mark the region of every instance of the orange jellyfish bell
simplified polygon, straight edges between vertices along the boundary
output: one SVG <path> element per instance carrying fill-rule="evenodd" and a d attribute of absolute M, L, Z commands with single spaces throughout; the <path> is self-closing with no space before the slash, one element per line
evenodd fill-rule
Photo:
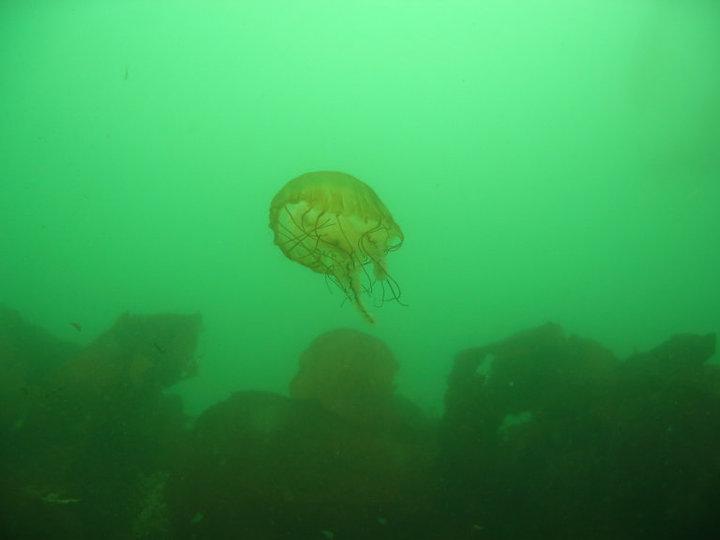
<path fill-rule="evenodd" d="M 289 181 L 273 198 L 270 208 L 270 226 L 274 233 L 274 241 L 288 258 L 330 278 L 356 306 L 367 321 L 374 322 L 361 300 L 361 292 L 371 293 L 375 284 L 380 283 L 382 290 L 382 300 L 389 298 L 398 300 L 400 295 L 399 287 L 387 272 L 386 255 L 401 246 L 404 236 L 389 211 L 371 188 L 357 178 L 341 172 L 319 171 L 304 174 Z M 367 270 L 372 265 L 372 276 Z"/>

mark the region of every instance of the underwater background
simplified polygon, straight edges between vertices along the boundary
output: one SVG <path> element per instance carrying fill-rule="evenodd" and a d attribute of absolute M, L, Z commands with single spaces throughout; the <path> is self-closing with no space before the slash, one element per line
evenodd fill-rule
<path fill-rule="evenodd" d="M 720 7 L 716 1 L 628 0 L 452 0 L 152 1 L 5 1 L 0 2 L 0 303 L 60 340 L 83 348 L 99 337 L 123 314 L 186 313 L 202 316 L 196 375 L 165 389 L 182 397 L 184 411 L 193 418 L 237 391 L 255 390 L 287 395 L 300 355 L 318 335 L 336 328 L 352 328 L 383 340 L 398 361 L 396 389 L 434 420 L 442 417 L 449 376 L 457 353 L 553 321 L 570 333 L 599 341 L 620 359 L 652 348 L 678 332 L 706 334 L 720 330 Z M 338 170 L 354 175 L 373 188 L 404 232 L 403 248 L 388 255 L 387 266 L 402 290 L 401 303 L 368 304 L 376 324 L 367 324 L 343 294 L 319 275 L 287 259 L 274 243 L 268 215 L 271 199 L 291 178 L 315 170 Z"/>
<path fill-rule="evenodd" d="M 713 2 L 450 2 L 416 1 L 360 2 L 4 2 L 0 19 L 2 190 L 0 295 L 5 302 L 64 338 L 79 340 L 102 331 L 120 312 L 198 311 L 205 321 L 202 374 L 185 389 L 198 410 L 232 390 L 248 387 L 283 390 L 301 349 L 318 333 L 334 326 L 357 327 L 385 339 L 401 361 L 400 388 L 425 406 L 437 410 L 451 355 L 460 348 L 550 319 L 624 353 L 650 345 L 674 331 L 716 331 L 720 326 L 720 151 L 720 8 Z M 376 312 L 377 326 L 369 328 L 337 290 L 331 295 L 322 277 L 282 258 L 267 224 L 271 197 L 294 175 L 324 169 L 347 171 L 373 187 L 403 229 L 406 243 L 387 260 L 409 307 L 390 304 Z M 82 322 L 82 337 L 69 323 Z"/>

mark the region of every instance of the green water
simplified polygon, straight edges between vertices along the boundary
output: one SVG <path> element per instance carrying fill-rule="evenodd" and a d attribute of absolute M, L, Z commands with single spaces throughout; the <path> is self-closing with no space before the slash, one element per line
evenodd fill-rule
<path fill-rule="evenodd" d="M 51 1 L 3 0 L 0 4 L 0 301 L 65 339 L 87 343 L 108 328 L 121 312 L 200 312 L 204 322 L 199 376 L 178 388 L 193 413 L 237 390 L 253 388 L 285 392 L 300 353 L 317 334 L 340 325 L 365 330 L 385 340 L 400 361 L 399 391 L 437 414 L 454 352 L 551 320 L 604 343 L 621 355 L 653 346 L 677 331 L 707 332 L 720 330 L 720 4 L 713 1 L 608 0 L 462 1 Z M 274 244 L 267 220 L 271 197 L 292 177 L 317 169 L 345 170 L 373 186 L 404 231 L 405 244 L 387 260 L 408 307 L 391 303 L 371 310 L 378 323 L 368 326 L 338 291 L 329 291 L 322 277 L 286 259 Z"/>

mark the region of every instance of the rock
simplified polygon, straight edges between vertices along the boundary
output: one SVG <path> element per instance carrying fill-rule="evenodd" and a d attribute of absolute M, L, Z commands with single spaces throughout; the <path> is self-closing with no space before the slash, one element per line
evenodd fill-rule
<path fill-rule="evenodd" d="M 474 523 L 482 524 L 484 537 L 499 539 L 540 538 L 701 538 L 718 527 L 720 462 L 716 459 L 720 449 L 720 391 L 720 369 L 707 361 L 714 352 L 715 336 L 677 335 L 658 347 L 621 362 L 600 345 L 589 340 L 566 336 L 557 325 L 546 325 L 458 355 L 449 382 L 446 414 L 442 421 L 441 452 L 447 506 L 452 509 L 459 538 L 473 538 L 469 532 Z"/>
<path fill-rule="evenodd" d="M 336 329 L 323 334 L 314 340 L 300 357 L 299 370 L 290 385 L 290 395 L 297 399 L 317 401 L 321 406 L 347 420 L 361 424 L 375 424 L 383 418 L 393 399 L 395 388 L 394 378 L 398 368 L 398 364 L 389 348 L 380 340 L 365 333 L 349 329 Z"/>
<path fill-rule="evenodd" d="M 171 478 L 168 490 L 172 510 L 174 538 L 199 537 L 218 538 L 230 535 L 246 538 L 313 538 L 312 531 L 332 530 L 340 537 L 366 537 L 356 535 L 397 534 L 400 524 L 408 525 L 409 516 L 416 515 L 423 520 L 423 509 L 428 507 L 432 485 L 434 441 L 420 436 L 413 440 L 360 427 L 321 407 L 317 402 L 291 399 L 265 392 L 241 392 L 204 412 L 196 423 L 189 454 L 184 466 Z"/>
<path fill-rule="evenodd" d="M 21 508 L 15 518 L 19 531 L 37 529 L 31 520 L 58 522 L 58 512 L 70 520 L 69 529 L 82 528 L 86 537 L 129 537 L 133 523 L 159 522 L 146 507 L 154 492 L 145 488 L 148 479 L 169 469 L 184 438 L 184 417 L 180 397 L 163 393 L 164 389 L 194 372 L 194 356 L 200 325 L 199 315 L 123 315 L 109 331 L 44 376 L 29 396 L 29 405 L 22 423 L 12 433 L 4 462 L 13 472 L 14 484 L 26 500 L 22 508 L 33 508 L 34 516 L 25 515 Z"/>

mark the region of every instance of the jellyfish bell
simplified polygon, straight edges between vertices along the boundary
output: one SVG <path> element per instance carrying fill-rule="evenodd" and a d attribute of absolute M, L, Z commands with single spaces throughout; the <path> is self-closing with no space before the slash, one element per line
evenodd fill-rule
<path fill-rule="evenodd" d="M 304 174 L 289 181 L 273 198 L 270 208 L 270 226 L 274 233 L 274 241 L 288 258 L 326 276 L 335 283 L 358 309 L 365 319 L 372 323 L 373 319 L 362 302 L 362 293 L 372 293 L 374 286 L 380 284 L 382 301 L 389 299 L 399 300 L 400 292 L 398 285 L 388 272 L 386 260 L 387 255 L 401 246 L 404 238 L 401 230 L 388 210 L 373 190 L 367 184 L 348 174 L 332 171 L 319 171 Z"/>

